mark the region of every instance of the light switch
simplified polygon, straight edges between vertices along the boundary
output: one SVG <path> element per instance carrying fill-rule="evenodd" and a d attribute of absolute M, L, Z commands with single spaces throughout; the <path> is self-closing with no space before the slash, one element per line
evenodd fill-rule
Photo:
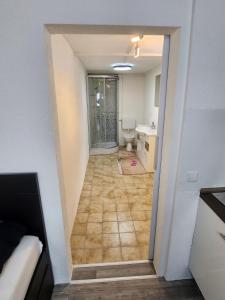
<path fill-rule="evenodd" d="M 192 171 L 188 171 L 186 175 L 186 180 L 189 182 L 197 182 L 199 177 L 199 172 L 194 170 Z"/>

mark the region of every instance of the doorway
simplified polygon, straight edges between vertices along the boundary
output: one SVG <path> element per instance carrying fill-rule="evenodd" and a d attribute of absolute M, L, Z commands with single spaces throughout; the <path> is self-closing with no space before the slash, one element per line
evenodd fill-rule
<path fill-rule="evenodd" d="M 86 197 L 88 194 L 91 194 L 89 192 L 90 191 L 90 187 L 87 187 L 88 186 L 84 187 L 83 191 L 85 196 L 84 197 Z M 81 228 L 81 227 L 84 227 L 83 225 L 79 225 L 79 226 L 77 226 L 77 229 L 79 227 Z M 103 164 L 105 163 L 105 165 L 107 165 L 107 162 L 106 161 Z M 120 122 L 120 119 L 118 119 L 118 122 Z M 124 233 L 129 233 L 129 232 L 124 232 Z M 149 258 L 149 256 L 147 255 L 147 258 Z M 97 182 L 97 178 L 96 178 L 96 182 Z M 136 220 L 132 220 L 132 221 L 136 221 Z M 85 187 L 87 190 L 85 190 Z M 108 222 L 111 222 L 111 221 L 108 221 Z M 99 207 L 96 208 L 98 209 Z M 127 181 L 129 181 L 129 179 Z M 95 223 L 94 221 L 93 223 Z M 119 126 L 118 127 L 119 127 Z M 90 172 L 91 173 L 91 172 Z M 93 172 L 94 173 L 94 172 Z M 88 173 L 87 173 L 88 174 Z M 128 177 L 127 177 L 128 178 Z M 131 183 L 132 184 L 132 183 Z M 136 183 L 135 183 L 136 184 Z M 86 200 L 87 200 L 87 199 Z M 93 204 L 93 203 L 92 203 Z M 81 211 L 80 211 L 81 212 Z M 113 221 L 112 221 L 113 222 Z M 122 222 L 122 221 L 121 221 Z M 82 224 L 82 223 L 81 223 Z M 150 226 L 149 226 L 150 227 Z M 87 228 L 87 227 L 86 227 Z M 149 229 L 150 229 L 150 228 Z M 79 230 L 78 230 L 79 231 Z"/>
<path fill-rule="evenodd" d="M 159 107 L 159 97 L 163 42 L 163 36 L 143 35 L 138 45 L 141 49 L 141 56 L 134 59 L 137 43 L 132 44 L 133 35 L 107 35 L 101 36 L 92 34 L 84 36 L 67 35 L 66 39 L 79 59 L 84 64 L 87 74 L 87 96 L 90 154 L 83 186 L 79 202 L 71 237 L 71 249 L 74 264 L 106 263 L 113 262 L 149 260 L 149 245 L 155 241 L 150 241 L 150 232 L 152 216 L 154 175 L 156 170 L 158 140 L 157 136 Z M 109 74 L 108 67 L 114 65 L 115 60 L 124 62 L 132 62 L 133 70 L 117 72 L 111 67 Z M 98 42 L 102 46 L 107 39 L 107 47 L 96 50 L 96 46 L 86 50 L 85 42 L 90 39 L 95 46 Z M 117 58 L 110 58 L 111 47 L 126 58 L 116 57 L 117 53 L 112 54 Z M 118 51 L 119 47 L 125 49 L 123 53 Z M 127 139 L 133 139 L 128 147 Z M 112 150 L 107 154 L 102 150 Z M 94 70 L 91 66 L 95 63 Z"/>

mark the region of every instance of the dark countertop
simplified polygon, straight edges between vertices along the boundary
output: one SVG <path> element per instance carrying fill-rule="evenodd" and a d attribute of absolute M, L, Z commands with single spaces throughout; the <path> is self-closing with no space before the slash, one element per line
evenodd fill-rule
<path fill-rule="evenodd" d="M 200 194 L 200 196 L 205 203 L 212 209 L 221 220 L 225 223 L 225 187 L 220 187 L 216 188 L 205 188 L 201 189 Z"/>

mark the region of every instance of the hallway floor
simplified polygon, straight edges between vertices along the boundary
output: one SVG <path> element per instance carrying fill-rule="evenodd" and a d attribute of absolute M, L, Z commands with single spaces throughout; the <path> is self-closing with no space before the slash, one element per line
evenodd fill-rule
<path fill-rule="evenodd" d="M 120 175 L 117 163 L 117 154 L 107 155 L 90 156 L 82 192 L 71 238 L 71 244 L 73 264 L 80 264 L 123 261 L 138 260 L 144 260 L 148 259 L 151 212 L 152 204 L 151 200 L 153 179 L 153 174 L 137 175 Z"/>

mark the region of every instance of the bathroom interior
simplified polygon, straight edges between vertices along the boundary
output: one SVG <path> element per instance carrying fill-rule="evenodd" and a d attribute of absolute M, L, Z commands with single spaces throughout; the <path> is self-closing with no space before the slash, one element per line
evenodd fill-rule
<path fill-rule="evenodd" d="M 59 138 L 65 139 L 65 125 L 68 121 L 68 128 L 72 125 L 71 108 L 62 108 L 62 95 L 68 97 L 60 86 L 68 75 L 68 69 L 74 68 L 76 75 L 72 78 L 74 82 L 67 82 L 71 87 L 75 84 L 76 93 L 82 103 L 75 103 L 76 115 L 80 120 L 80 125 L 73 131 L 79 133 L 81 141 L 87 133 L 88 145 L 87 164 L 83 173 L 83 180 L 79 180 L 80 192 L 75 195 L 77 204 L 73 206 L 73 216 L 69 232 L 73 265 L 103 263 L 110 263 L 145 260 L 149 260 L 149 251 L 153 187 L 156 164 L 157 131 L 158 123 L 160 79 L 164 36 L 157 35 L 143 35 L 139 33 L 130 35 L 78 34 L 56 35 L 52 39 L 53 74 L 56 93 L 56 101 L 58 120 L 64 115 L 65 121 L 63 125 L 59 125 Z M 70 66 L 68 61 L 67 68 L 60 66 L 57 60 L 61 56 L 65 55 L 63 47 L 72 53 L 75 64 Z M 66 177 L 66 163 L 62 160 L 62 170 Z M 75 183 L 71 177 L 71 183 L 70 195 Z M 74 151 L 82 144 L 77 141 Z M 80 148 L 81 156 L 87 150 Z M 80 164 L 83 158 L 79 158 L 76 163 Z M 70 189 L 65 185 L 65 193 Z M 71 214 L 71 206 L 66 213 Z M 73 154 L 71 147 L 69 155 Z M 79 153 L 73 153 L 78 157 Z M 61 110 L 65 111 L 60 115 Z"/>

